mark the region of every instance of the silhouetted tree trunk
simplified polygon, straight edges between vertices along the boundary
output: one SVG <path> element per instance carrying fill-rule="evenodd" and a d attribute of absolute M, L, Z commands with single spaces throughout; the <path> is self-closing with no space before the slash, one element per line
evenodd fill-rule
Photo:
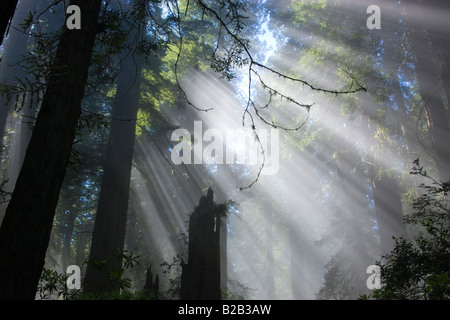
<path fill-rule="evenodd" d="M 144 287 L 144 291 L 145 291 L 150 294 L 154 294 L 157 295 L 159 290 L 159 275 L 157 275 L 155 276 L 155 280 L 153 280 L 153 272 L 151 271 L 151 267 L 148 267 L 146 273 L 146 281 Z"/>
<path fill-rule="evenodd" d="M 391 251 L 394 247 L 395 243 L 392 237 L 406 236 L 406 227 L 403 218 L 403 212 L 399 190 L 397 181 L 386 174 L 384 174 L 380 179 L 375 181 L 375 186 L 373 190 L 373 195 L 380 239 L 381 251 L 381 255 L 385 255 Z"/>
<path fill-rule="evenodd" d="M 71 246 L 73 238 L 73 234 L 75 227 L 75 222 L 77 215 L 77 211 L 75 207 L 66 206 L 70 209 L 64 210 L 62 214 L 63 215 L 62 220 L 60 226 L 62 238 L 61 240 L 62 244 L 61 253 L 60 268 L 61 272 L 65 272 L 69 264 L 71 252 Z M 60 201 L 64 203 L 64 197 Z M 66 198 L 71 199 L 72 198 Z"/>
<path fill-rule="evenodd" d="M 292 223 L 288 225 L 289 235 L 290 266 L 290 274 L 291 282 L 292 298 L 295 300 L 302 300 L 306 298 L 304 292 L 307 291 L 307 286 L 308 284 L 305 277 L 305 260 L 308 253 L 305 249 L 305 246 L 303 245 L 304 239 L 302 239 L 302 236 L 299 231 L 295 228 L 295 224 Z"/>
<path fill-rule="evenodd" d="M 220 285 L 223 292 L 227 292 L 228 282 L 228 272 L 227 245 L 228 237 L 227 222 L 225 217 L 221 217 L 220 228 L 220 274 L 221 272 L 220 279 L 221 285 Z"/>
<path fill-rule="evenodd" d="M 367 243 L 365 240 L 364 220 L 369 218 L 366 211 L 363 211 L 365 198 L 364 189 L 364 176 L 359 176 L 356 170 L 354 171 L 354 166 L 359 162 L 355 161 L 357 156 L 354 150 L 347 148 L 345 150 L 352 150 L 348 151 L 339 152 L 336 157 L 337 175 L 341 189 L 340 194 L 342 198 L 340 199 L 343 216 L 347 220 L 348 228 L 346 231 L 346 238 L 347 242 L 343 251 L 343 256 L 347 259 L 351 259 L 351 265 L 348 271 L 352 274 L 354 285 L 359 287 L 360 284 L 358 279 L 365 279 L 365 268 L 370 265 L 371 257 L 370 257 Z M 349 145 L 347 139 L 344 139 L 343 145 Z"/>
<path fill-rule="evenodd" d="M 105 261 L 107 266 L 101 269 L 95 268 L 92 264 L 88 264 L 84 290 L 88 292 L 98 293 L 117 289 L 116 283 L 108 287 L 110 273 L 120 271 L 123 262 L 118 258 L 117 252 L 122 252 L 124 247 L 129 196 L 130 179 L 136 128 L 136 122 L 140 90 L 140 75 L 142 64 L 139 58 L 130 53 L 122 64 L 122 70 L 118 79 L 116 98 L 113 103 L 111 124 L 102 180 L 89 260 L 94 262 Z M 134 39 L 135 32 L 131 32 L 129 39 Z"/>
<path fill-rule="evenodd" d="M 18 0 L 2 0 L 1 4 L 0 5 L 0 37 L 1 35 L 0 41 L 0 45 L 2 44 L 3 38 L 8 27 L 10 20 L 13 18 L 16 7 Z"/>
<path fill-rule="evenodd" d="M 271 204 L 268 206 L 270 211 L 266 213 L 265 225 L 266 231 L 265 229 L 266 235 L 266 253 L 267 251 L 266 260 L 266 268 L 267 266 L 266 273 L 267 297 L 270 301 L 275 298 L 275 283 L 274 266 L 273 243 L 274 239 L 273 234 L 273 221 L 272 210 L 273 208 Z"/>
<path fill-rule="evenodd" d="M 221 292 L 220 269 L 220 225 L 221 217 L 225 215 L 226 205 L 216 205 L 213 200 L 213 193 L 212 189 L 208 189 L 207 195 L 201 197 L 199 204 L 195 209 L 190 218 L 189 223 L 189 232 L 188 263 L 184 264 L 182 270 L 180 298 L 188 300 L 220 300 L 222 297 Z"/>
<path fill-rule="evenodd" d="M 70 30 L 64 29 L 61 35 L 47 88 L 20 173 L 0 230 L 0 299 L 34 299 L 38 282 L 42 271 L 59 194 L 69 159 L 81 110 L 82 101 L 96 35 L 97 21 L 101 5 L 101 0 L 72 0 L 71 5 L 78 5 L 83 13 L 82 30 Z"/>
<path fill-rule="evenodd" d="M 83 229 L 83 230 L 78 231 L 78 233 L 76 239 L 77 240 L 76 245 L 76 252 L 74 260 L 74 264 L 81 266 L 87 261 L 87 250 L 89 242 L 91 238 L 90 232 L 87 231 Z M 86 226 L 85 229 L 89 229 Z"/>

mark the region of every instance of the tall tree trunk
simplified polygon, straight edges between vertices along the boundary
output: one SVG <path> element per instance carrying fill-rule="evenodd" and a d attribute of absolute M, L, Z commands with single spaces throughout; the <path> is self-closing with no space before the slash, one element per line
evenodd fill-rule
<path fill-rule="evenodd" d="M 447 18 L 450 16 L 450 7 L 447 0 L 426 0 L 426 6 L 432 9 L 433 20 L 427 17 L 424 22 L 428 31 L 436 58 L 438 60 L 440 76 L 444 87 L 446 98 L 450 103 L 450 48 L 449 44 L 450 38 L 450 19 Z"/>
<path fill-rule="evenodd" d="M 402 4 L 393 4 L 391 10 L 384 16 L 387 21 L 391 21 L 393 25 L 385 31 L 385 37 L 390 41 L 383 41 L 384 50 L 382 59 L 385 60 L 386 70 L 389 75 L 391 91 L 392 91 L 392 101 L 394 105 L 391 109 L 386 107 L 386 115 L 388 111 L 394 113 L 397 127 L 393 130 L 400 130 L 405 148 L 406 154 L 403 159 L 410 165 L 418 157 L 414 154 L 418 151 L 413 148 L 416 141 L 415 131 L 411 122 L 412 118 L 408 113 L 406 101 L 402 90 L 400 69 L 402 64 L 398 64 L 405 59 L 406 54 L 402 36 L 404 32 L 402 24 L 396 22 L 401 18 L 404 8 Z M 386 123 L 391 122 L 387 119 Z"/>
<path fill-rule="evenodd" d="M 77 237 L 76 248 L 76 253 L 74 259 L 74 264 L 75 264 L 79 266 L 85 265 L 83 264 L 86 263 L 88 255 L 87 254 L 87 249 L 91 236 L 88 231 L 84 230 L 88 228 L 84 228 L 83 230 L 78 231 Z"/>
<path fill-rule="evenodd" d="M 369 237 L 366 234 L 367 230 L 366 227 L 370 217 L 366 195 L 366 184 L 368 180 L 361 167 L 361 157 L 358 150 L 352 146 L 351 140 L 344 135 L 339 138 L 335 136 L 333 145 L 338 147 L 335 149 L 339 152 L 335 153 L 338 188 L 337 193 L 337 210 L 340 211 L 340 223 L 345 222 L 345 230 L 340 231 L 342 232 L 341 238 L 345 241 L 345 245 L 338 251 L 335 261 L 335 265 L 331 264 L 331 271 L 335 266 L 338 271 L 335 275 L 335 281 L 339 281 L 334 289 L 334 295 L 342 299 L 351 299 L 355 298 L 355 292 L 362 292 L 365 288 L 366 270 L 367 266 L 373 263 L 369 248 L 372 244 Z M 359 129 L 355 127 L 348 131 L 353 133 Z"/>
<path fill-rule="evenodd" d="M 71 249 L 71 245 L 73 237 L 74 227 L 75 229 L 75 223 L 77 212 L 74 208 L 70 208 L 72 209 L 64 213 L 63 223 L 62 228 L 62 237 L 63 235 L 62 244 L 60 268 L 62 272 L 66 272 L 65 271 L 69 265 Z"/>
<path fill-rule="evenodd" d="M 220 286 L 222 290 L 222 292 L 229 292 L 227 291 L 228 283 L 228 269 L 227 248 L 228 248 L 227 244 L 228 234 L 227 225 L 227 221 L 226 217 L 222 217 L 221 219 L 220 226 L 220 274 L 221 272 L 220 279 Z"/>
<path fill-rule="evenodd" d="M 406 228 L 403 218 L 403 213 L 398 182 L 395 178 L 389 178 L 389 174 L 390 168 L 385 166 L 380 159 L 389 159 L 391 152 L 388 146 L 382 146 L 381 150 L 368 152 L 365 156 L 369 165 L 368 170 L 368 178 L 371 184 L 375 184 L 372 190 L 372 194 L 375 204 L 375 217 L 377 221 L 378 233 L 380 240 L 380 251 L 382 256 L 392 250 L 394 243 L 391 237 L 396 236 L 406 235 Z M 410 160 L 412 150 L 408 147 L 414 144 L 413 140 L 413 136 L 408 125 L 408 116 L 399 80 L 398 67 L 394 62 L 403 57 L 403 49 L 395 42 L 396 48 L 392 43 L 386 42 L 386 48 L 383 52 L 385 56 L 387 70 L 390 75 L 393 100 L 397 107 L 397 112 L 394 116 L 398 122 L 402 133 L 408 154 L 406 159 Z M 383 120 L 369 121 L 370 117 L 366 116 L 362 118 L 363 123 L 362 127 L 370 129 L 366 132 L 368 136 L 375 137 L 378 126 L 394 131 L 386 124 L 391 122 L 390 118 L 393 111 L 387 106 L 383 106 L 385 115 Z M 365 102 L 366 109 L 377 110 L 380 106 L 371 98 Z M 394 21 L 401 10 L 395 7 L 388 18 L 388 21 Z M 396 37 L 397 28 L 393 28 L 388 31 L 392 39 Z M 372 79 L 367 78 L 368 87 L 376 87 Z M 372 140 L 372 144 L 376 145 L 381 142 Z M 366 266 L 372 264 L 369 259 Z M 381 174 L 381 178 L 377 176 Z"/>
<path fill-rule="evenodd" d="M 397 181 L 386 174 L 383 174 L 381 178 L 375 182 L 375 186 L 373 190 L 373 195 L 378 226 L 382 256 L 390 252 L 394 247 L 395 243 L 392 237 L 406 236 L 407 232 L 405 224 L 403 220 L 403 212 L 399 190 Z"/>
<path fill-rule="evenodd" d="M 295 300 L 302 300 L 306 298 L 305 293 L 307 290 L 307 280 L 305 276 L 305 261 L 308 254 L 309 254 L 305 248 L 304 241 L 305 241 L 300 233 L 300 230 L 297 230 L 293 222 L 288 225 L 289 235 L 290 268 L 291 287 L 292 293 L 292 298 Z"/>
<path fill-rule="evenodd" d="M 0 299 L 34 299 L 38 283 L 44 263 L 54 216 L 59 194 L 69 159 L 81 110 L 81 106 L 96 35 L 97 22 L 102 0 L 72 0 L 71 5 L 78 5 L 83 13 L 82 30 L 70 30 L 64 29 L 60 38 L 49 82 L 23 164 L 19 175 L 0 230 Z"/>
<path fill-rule="evenodd" d="M 439 66 L 432 58 L 437 56 L 433 49 L 429 32 L 427 25 L 420 14 L 417 9 L 421 7 L 426 8 L 427 4 L 420 0 L 413 2 L 419 5 L 410 9 L 407 5 L 407 11 L 409 20 L 407 20 L 409 32 L 409 39 L 415 58 L 415 68 L 419 91 L 424 107 L 424 111 L 427 122 L 432 152 L 440 178 L 443 181 L 450 179 L 450 150 L 448 143 L 450 140 L 450 129 L 440 88 L 441 87 Z"/>
<path fill-rule="evenodd" d="M 272 210 L 266 213 L 265 225 L 266 231 L 266 253 L 267 251 L 266 260 L 266 266 L 267 268 L 266 272 L 267 295 L 267 299 L 271 300 L 275 299 L 275 285 L 274 264 L 273 243 L 274 239 L 273 234 L 273 221 Z M 272 209 L 271 206 L 270 204 L 269 208 Z"/>
<path fill-rule="evenodd" d="M 92 264 L 88 264 L 84 290 L 96 294 L 117 289 L 117 284 L 108 284 L 110 273 L 121 269 L 122 262 L 118 257 L 117 252 L 123 252 L 124 245 L 129 197 L 130 178 L 135 138 L 136 124 L 140 90 L 140 75 L 142 64 L 139 58 L 130 53 L 122 64 L 122 71 L 118 79 L 116 98 L 113 103 L 111 124 L 102 180 L 89 260 L 93 262 L 106 261 L 106 268 L 98 269 Z M 130 43 L 134 38 L 135 32 L 130 32 Z"/>
<path fill-rule="evenodd" d="M 9 23 L 13 17 L 16 7 L 18 0 L 2 0 L 0 7 L 0 46 L 2 43 L 3 39 L 6 35 L 5 33 L 8 28 Z"/>

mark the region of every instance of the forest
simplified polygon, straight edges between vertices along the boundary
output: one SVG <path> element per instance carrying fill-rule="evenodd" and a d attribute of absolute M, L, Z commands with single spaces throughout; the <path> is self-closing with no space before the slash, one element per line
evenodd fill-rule
<path fill-rule="evenodd" d="M 450 296 L 450 77 L 450 2 L 441 0 L 1 0 L 0 13 L 0 300 L 448 300 Z"/>

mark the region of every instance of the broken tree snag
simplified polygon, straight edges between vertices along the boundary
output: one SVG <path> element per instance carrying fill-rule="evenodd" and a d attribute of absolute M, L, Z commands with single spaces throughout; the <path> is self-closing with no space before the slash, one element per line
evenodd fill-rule
<path fill-rule="evenodd" d="M 226 215 L 227 207 L 225 204 L 215 204 L 213 200 L 213 189 L 208 189 L 207 195 L 201 197 L 199 204 L 191 215 L 189 222 L 188 262 L 182 266 L 180 299 L 187 300 L 220 300 L 222 297 L 221 293 L 220 260 L 220 226 L 221 218 Z"/>
<path fill-rule="evenodd" d="M 159 275 L 157 274 L 154 281 L 153 280 L 153 272 L 151 271 L 151 267 L 147 268 L 146 276 L 146 280 L 144 288 L 144 291 L 152 295 L 158 296 L 159 286 Z"/>

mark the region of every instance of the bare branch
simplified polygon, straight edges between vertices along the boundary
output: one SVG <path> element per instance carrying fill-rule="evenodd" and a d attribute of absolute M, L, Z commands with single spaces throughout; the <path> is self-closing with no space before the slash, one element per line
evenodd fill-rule
<path fill-rule="evenodd" d="M 264 167 L 265 161 L 265 157 L 264 150 L 256 130 L 256 123 L 251 111 L 252 108 L 257 117 L 266 125 L 288 131 L 296 131 L 303 127 L 309 118 L 309 113 L 313 104 L 308 104 L 302 103 L 276 89 L 265 81 L 260 72 L 263 70 L 290 82 L 294 83 L 298 83 L 314 91 L 329 94 L 352 94 L 361 91 L 368 91 L 365 87 L 360 84 L 350 72 L 343 70 L 349 77 L 351 81 L 349 88 L 340 90 L 323 88 L 317 86 L 303 79 L 294 77 L 283 73 L 256 60 L 251 53 L 248 40 L 240 36 L 244 25 L 241 20 L 246 18 L 240 14 L 240 9 L 245 10 L 237 4 L 229 0 L 220 1 L 220 9 L 216 10 L 209 6 L 202 0 L 195 0 L 196 4 L 202 11 L 202 19 L 204 15 L 212 17 L 219 23 L 219 37 L 212 58 L 212 65 L 215 70 L 221 73 L 230 81 L 234 76 L 231 70 L 236 67 L 242 67 L 248 64 L 248 99 L 242 115 L 242 125 L 245 126 L 245 118 L 249 116 L 252 130 L 254 131 L 255 137 L 262 149 L 263 158 L 263 162 L 255 180 L 246 187 L 238 188 L 241 190 L 249 188 L 255 184 L 258 180 Z M 273 95 L 277 95 L 283 99 L 301 108 L 305 108 L 308 114 L 304 122 L 299 126 L 292 128 L 285 127 L 268 120 L 260 113 L 259 109 L 268 109 L 272 101 Z M 252 90 L 253 84 L 252 74 L 256 75 L 257 78 L 262 87 L 269 92 L 269 101 L 262 107 L 252 99 Z M 175 66 L 175 75 L 177 83 L 182 93 L 186 99 L 189 105 L 200 111 L 207 111 L 211 109 L 200 109 L 192 104 L 187 98 L 186 94 L 179 84 L 177 70 L 178 65 L 183 45 L 181 29 L 181 22 L 179 19 L 178 24 L 180 40 L 179 41 L 179 49 Z M 224 48 L 225 54 L 225 58 L 220 58 L 219 53 L 220 41 L 222 37 L 222 31 L 232 39 L 231 43 L 228 48 Z M 223 19 L 221 10 L 229 10 Z M 186 13 L 189 5 L 189 0 L 186 9 Z M 181 17 L 178 11 L 178 17 Z"/>

